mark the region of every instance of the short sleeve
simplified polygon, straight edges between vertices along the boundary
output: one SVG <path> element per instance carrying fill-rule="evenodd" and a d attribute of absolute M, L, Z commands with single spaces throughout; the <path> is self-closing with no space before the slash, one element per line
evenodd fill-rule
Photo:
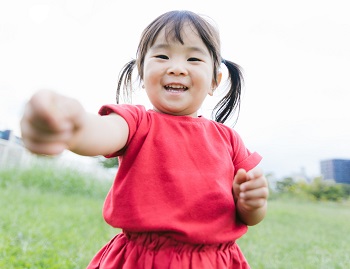
<path fill-rule="evenodd" d="M 247 158 L 246 158 L 241 162 L 235 165 L 236 171 L 241 168 L 246 169 L 244 170 L 248 171 L 252 169 L 258 165 L 262 159 L 262 155 L 261 157 L 257 152 L 252 152 L 254 153 L 250 153 Z"/>
<path fill-rule="evenodd" d="M 105 157 L 110 158 L 118 156 L 122 154 L 127 146 L 130 142 L 137 130 L 140 122 L 146 113 L 146 111 L 144 107 L 140 105 L 136 105 L 122 104 L 118 105 L 114 104 L 109 104 L 101 107 L 98 113 L 102 116 L 112 114 L 110 113 L 115 113 L 119 115 L 125 119 L 128 125 L 129 129 L 129 134 L 127 142 L 125 148 L 117 152 L 105 156 Z"/>
<path fill-rule="evenodd" d="M 241 168 L 246 169 L 244 170 L 248 171 L 252 169 L 258 165 L 262 159 L 262 156 L 256 152 L 252 152 L 246 148 L 246 147 L 243 141 L 238 133 L 234 131 L 233 146 L 234 152 L 233 161 L 235 169 L 235 173 Z"/>

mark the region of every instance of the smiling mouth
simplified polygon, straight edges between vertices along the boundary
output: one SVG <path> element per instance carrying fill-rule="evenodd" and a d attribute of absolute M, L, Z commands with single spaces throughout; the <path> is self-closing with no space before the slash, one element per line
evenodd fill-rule
<path fill-rule="evenodd" d="M 172 84 L 168 84 L 170 85 L 165 85 L 164 87 L 167 91 L 172 92 L 183 92 L 189 89 L 186 86 L 182 85 Z"/>

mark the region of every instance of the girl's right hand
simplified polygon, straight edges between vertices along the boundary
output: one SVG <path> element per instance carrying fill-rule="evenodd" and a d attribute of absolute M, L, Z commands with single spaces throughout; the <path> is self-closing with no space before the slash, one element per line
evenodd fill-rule
<path fill-rule="evenodd" d="M 20 124 L 23 142 L 27 149 L 37 154 L 52 155 L 59 154 L 70 147 L 69 146 L 75 135 L 83 125 L 85 112 L 82 106 L 77 100 L 69 98 L 48 90 L 45 90 L 35 93 L 26 105 L 24 113 Z"/>

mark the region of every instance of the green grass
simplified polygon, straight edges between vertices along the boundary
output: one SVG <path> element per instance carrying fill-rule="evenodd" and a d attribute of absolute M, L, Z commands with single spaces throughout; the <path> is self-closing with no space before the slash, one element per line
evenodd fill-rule
<path fill-rule="evenodd" d="M 9 269 L 16 268 L 24 269 L 29 268 L 56 269 L 85 268 L 95 253 L 119 231 L 110 227 L 104 223 L 102 216 L 102 207 L 104 199 L 111 182 L 104 182 L 94 181 L 88 176 L 69 170 L 59 171 L 49 166 L 22 171 L 0 171 L 0 178 L 0 267 Z"/>
<path fill-rule="evenodd" d="M 1 220 L 0 231 L 1 236 L 0 241 L 0 268 L 51 268 L 84 268 L 93 256 L 104 243 L 116 232 L 103 223 L 101 216 L 101 208 L 102 200 L 92 200 L 84 197 L 70 196 L 66 196 L 54 193 L 43 193 L 35 189 L 13 188 L 8 188 L 5 190 L 1 190 L 1 198 L 3 203 L 0 215 Z"/>
<path fill-rule="evenodd" d="M 0 268 L 19 268 L 24 269 L 28 268 L 63 269 L 84 268 L 97 251 L 113 237 L 119 231 L 108 226 L 102 219 L 102 205 L 111 182 L 95 180 L 90 176 L 67 169 L 59 169 L 45 166 L 24 171 L 0 171 Z M 293 199 L 276 199 L 269 202 L 269 208 L 268 215 L 261 224 L 249 228 L 248 233 L 241 238 L 238 242 L 252 269 L 264 268 L 269 269 L 297 268 L 306 269 L 337 269 L 350 268 L 350 204 L 315 202 Z"/>
<path fill-rule="evenodd" d="M 350 209 L 349 205 L 343 204 L 320 202 L 300 201 L 295 199 L 281 200 L 277 200 L 269 201 L 269 210 L 267 215 L 263 222 L 256 226 L 250 227 L 248 232 L 243 238 L 239 240 L 239 245 L 253 268 L 284 269 L 294 268 L 313 269 L 331 269 L 350 268 L 350 226 L 349 222 L 350 218 Z"/>

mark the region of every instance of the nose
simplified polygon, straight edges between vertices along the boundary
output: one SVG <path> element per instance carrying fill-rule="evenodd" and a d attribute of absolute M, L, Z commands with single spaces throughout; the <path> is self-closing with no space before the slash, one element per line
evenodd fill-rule
<path fill-rule="evenodd" d="M 186 76 L 188 73 L 186 66 L 186 65 L 187 64 L 182 61 L 176 61 L 174 60 L 169 62 L 169 66 L 167 72 L 167 74 L 171 75 L 180 76 Z"/>

